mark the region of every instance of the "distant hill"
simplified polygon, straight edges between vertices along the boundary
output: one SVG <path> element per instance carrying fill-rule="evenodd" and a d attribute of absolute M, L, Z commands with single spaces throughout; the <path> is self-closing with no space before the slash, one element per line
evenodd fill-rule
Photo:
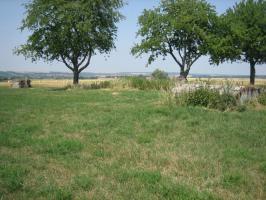
<path fill-rule="evenodd" d="M 28 78 L 33 79 L 72 79 L 72 73 L 64 72 L 50 72 L 46 73 L 38 72 L 22 72 L 4 71 L 0 71 L 0 80 Z M 109 73 L 97 73 L 83 72 L 79 75 L 81 79 L 93 78 L 106 77 L 117 77 L 136 76 L 140 76 L 138 75 L 146 76 L 150 76 L 152 72 L 129 72 Z M 190 77 L 201 78 L 210 78 L 214 77 L 219 78 L 249 78 L 249 76 L 233 75 L 223 75 L 217 74 L 219 75 L 212 74 L 214 75 L 202 74 L 190 74 Z M 169 76 L 173 77 L 174 76 L 178 76 L 179 74 L 175 72 L 168 72 Z M 266 75 L 260 75 L 262 76 L 257 76 L 257 78 L 265 78 L 266 80 Z"/>
<path fill-rule="evenodd" d="M 53 79 L 70 79 L 74 76 L 73 75 L 72 73 L 64 72 L 50 72 L 46 73 L 38 72 L 22 72 L 4 71 L 0 71 L 0 79 L 11 79 L 22 78 L 41 79 L 48 79 L 46 78 Z M 133 76 L 141 75 L 145 76 L 148 76 L 152 73 L 132 72 L 108 73 L 95 73 L 83 72 L 80 74 L 80 78 L 88 78 L 107 77 L 114 77 Z"/>

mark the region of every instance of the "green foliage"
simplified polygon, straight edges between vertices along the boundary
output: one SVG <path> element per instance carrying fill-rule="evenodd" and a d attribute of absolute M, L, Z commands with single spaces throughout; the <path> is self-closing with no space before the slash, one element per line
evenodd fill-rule
<path fill-rule="evenodd" d="M 210 103 L 209 107 L 212 108 L 217 109 L 221 111 L 225 111 L 225 110 L 229 109 L 231 110 L 237 106 L 237 102 L 236 97 L 229 93 L 224 93 L 220 95 L 213 99 L 210 99 Z M 213 102 L 214 100 L 214 104 Z"/>
<path fill-rule="evenodd" d="M 211 90 L 207 88 L 201 88 L 194 91 L 185 92 L 182 94 L 176 97 L 178 105 L 195 106 L 199 106 L 206 107 L 214 109 L 217 109 L 221 111 L 224 111 L 228 109 L 232 109 L 236 107 L 237 106 L 237 102 L 236 98 L 232 95 L 228 93 L 219 94 L 219 92 L 214 90 Z"/>
<path fill-rule="evenodd" d="M 200 106 L 207 107 L 209 103 L 210 98 L 212 94 L 208 89 L 201 88 L 201 89 L 196 90 L 192 92 L 189 92 L 187 98 L 187 105 L 196 106 Z"/>
<path fill-rule="evenodd" d="M 263 94 L 260 94 L 258 98 L 258 102 L 263 105 L 266 105 L 266 93 L 261 93 Z"/>
<path fill-rule="evenodd" d="M 176 97 L 177 99 L 177 103 L 181 105 L 192 106 L 200 106 L 207 107 L 209 106 L 213 108 L 217 106 L 219 103 L 220 98 L 218 97 L 220 96 L 218 92 L 205 88 L 201 88 L 194 91 L 183 92 L 183 93 Z"/>
<path fill-rule="evenodd" d="M 112 86 L 112 82 L 110 81 L 101 81 L 97 82 L 94 82 L 90 84 L 86 84 L 72 85 L 68 85 L 64 88 L 65 90 L 70 89 L 102 89 L 111 88 Z"/>
<path fill-rule="evenodd" d="M 130 77 L 129 79 L 128 77 L 129 83 L 129 87 L 138 89 L 143 90 L 162 90 L 166 91 L 170 90 L 173 84 L 173 82 L 169 79 L 155 79 L 149 80 L 144 77 Z"/>
<path fill-rule="evenodd" d="M 150 80 L 148 80 L 144 77 L 130 77 L 129 79 L 130 83 L 130 87 L 135 88 L 142 90 L 145 90 L 150 89 L 154 87 L 154 85 L 151 85 Z"/>
<path fill-rule="evenodd" d="M 181 76 L 187 76 L 191 67 L 202 55 L 206 55 L 208 52 L 209 45 L 211 45 L 211 40 L 210 40 L 216 19 L 216 13 L 213 7 L 204 0 L 163 0 L 158 8 L 150 10 L 144 10 L 143 13 L 139 18 L 139 22 L 140 28 L 137 34 L 142 38 L 141 42 L 132 49 L 132 54 L 138 56 L 148 53 L 150 54 L 148 61 L 149 65 L 159 56 L 165 57 L 169 54 L 181 68 Z"/>
<path fill-rule="evenodd" d="M 113 88 L 130 88 L 142 90 L 161 90 L 168 91 L 173 87 L 174 83 L 172 80 L 168 79 L 148 79 L 145 77 L 140 76 L 138 77 L 129 77 L 122 79 L 118 81 L 115 80 L 111 81 L 105 81 L 93 82 L 89 84 L 70 85 L 64 86 L 64 90 L 71 89 L 87 89 L 91 90 Z"/>
<path fill-rule="evenodd" d="M 222 103 L 222 99 L 221 96 L 219 92 L 214 90 L 211 91 L 207 89 L 205 90 L 209 91 L 208 98 L 209 96 L 208 103 L 208 107 L 212 109 L 217 109 L 223 111 L 226 109 L 226 105 L 223 101 Z"/>
<path fill-rule="evenodd" d="M 115 47 L 114 40 L 116 37 L 117 30 L 116 23 L 119 22 L 122 17 L 118 10 L 123 4 L 123 0 L 88 0 L 84 1 L 68 0 L 49 0 L 45 1 L 41 0 L 34 0 L 27 4 L 26 5 L 26 16 L 22 23 L 21 30 L 28 29 L 31 33 L 26 44 L 23 45 L 15 51 L 17 54 L 21 54 L 35 61 L 42 59 L 49 62 L 56 60 L 62 62 L 75 73 L 76 83 L 78 83 L 78 74 L 86 68 L 90 64 L 91 56 L 97 53 L 108 53 Z"/>
<path fill-rule="evenodd" d="M 247 110 L 247 106 L 245 105 L 239 105 L 236 107 L 236 111 L 241 112 L 245 112 Z"/>
<path fill-rule="evenodd" d="M 237 104 L 236 97 L 233 95 L 229 93 L 224 93 L 222 94 L 221 95 L 221 101 L 225 103 L 229 108 L 232 107 L 236 106 Z"/>
<path fill-rule="evenodd" d="M 159 80 L 164 79 L 168 79 L 169 78 L 167 73 L 161 70 L 157 69 L 152 73 L 152 78 L 155 79 L 161 79 Z"/>
<path fill-rule="evenodd" d="M 254 84 L 255 76 L 255 64 L 262 64 L 266 63 L 266 0 L 242 0 L 237 4 L 232 8 L 228 9 L 226 13 L 220 17 L 219 22 L 216 27 L 216 35 L 214 39 L 214 45 L 211 46 L 211 58 L 212 62 L 218 64 L 229 60 L 230 62 L 238 61 L 249 62 L 252 69 L 251 74 L 251 84 Z"/>
<path fill-rule="evenodd" d="M 103 81 L 98 83 L 96 82 L 90 85 L 90 88 L 93 89 L 109 88 L 111 87 L 111 82 L 109 81 Z"/>

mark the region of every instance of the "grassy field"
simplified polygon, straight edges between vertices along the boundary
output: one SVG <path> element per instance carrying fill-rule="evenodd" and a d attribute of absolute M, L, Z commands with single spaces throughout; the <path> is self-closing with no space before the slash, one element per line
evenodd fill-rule
<path fill-rule="evenodd" d="M 14 89 L 0 88 L 0 199 L 115 199 L 177 199 L 181 200 L 242 199 L 266 199 L 266 109 L 258 111 L 249 110 L 243 113 L 210 111 L 200 108 L 169 107 L 161 103 L 161 96 L 159 92 L 116 90 L 67 90 L 39 88 L 31 89 Z"/>

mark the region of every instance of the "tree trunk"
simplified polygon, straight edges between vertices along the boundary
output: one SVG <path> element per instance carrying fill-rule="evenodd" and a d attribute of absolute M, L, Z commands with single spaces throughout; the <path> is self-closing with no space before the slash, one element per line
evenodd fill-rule
<path fill-rule="evenodd" d="M 189 71 L 184 69 L 184 68 L 185 67 L 181 68 L 179 79 L 182 80 L 187 81 L 188 72 Z"/>
<path fill-rule="evenodd" d="M 255 85 L 255 74 L 256 76 L 255 62 L 251 61 L 250 64 L 250 83 L 251 85 Z"/>
<path fill-rule="evenodd" d="M 79 83 L 79 74 L 78 70 L 74 70 L 73 73 L 73 83 L 74 85 L 78 85 Z"/>

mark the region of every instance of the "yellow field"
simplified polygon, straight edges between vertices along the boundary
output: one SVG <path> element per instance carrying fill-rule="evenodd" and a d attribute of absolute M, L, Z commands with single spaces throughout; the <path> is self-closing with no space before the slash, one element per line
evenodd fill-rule
<path fill-rule="evenodd" d="M 220 84 L 224 83 L 228 81 L 236 85 L 249 85 L 249 79 L 247 78 L 189 78 L 188 81 L 191 82 L 203 82 L 201 81 L 209 82 L 212 84 Z M 72 84 L 72 80 L 70 79 L 63 79 L 59 80 L 49 79 L 33 79 L 32 82 L 32 86 L 35 87 L 43 87 L 60 88 Z M 80 80 L 80 84 L 88 84 L 98 82 L 116 80 L 113 78 L 103 78 L 99 79 L 84 79 Z M 266 79 L 256 79 L 256 84 L 257 86 L 266 85 Z M 11 82 L 7 81 L 3 82 L 0 82 L 0 87 L 9 87 L 11 86 Z"/>
<path fill-rule="evenodd" d="M 68 85 L 72 84 L 72 80 L 70 79 L 62 79 L 58 80 L 50 79 L 32 79 L 32 83 L 31 81 L 32 87 L 46 87 L 59 88 L 64 87 Z M 98 82 L 114 80 L 113 78 L 102 78 L 100 79 L 82 79 L 79 81 L 81 85 L 82 84 L 88 84 Z M 11 82 L 7 81 L 3 82 L 0 82 L 0 87 L 11 87 Z"/>

